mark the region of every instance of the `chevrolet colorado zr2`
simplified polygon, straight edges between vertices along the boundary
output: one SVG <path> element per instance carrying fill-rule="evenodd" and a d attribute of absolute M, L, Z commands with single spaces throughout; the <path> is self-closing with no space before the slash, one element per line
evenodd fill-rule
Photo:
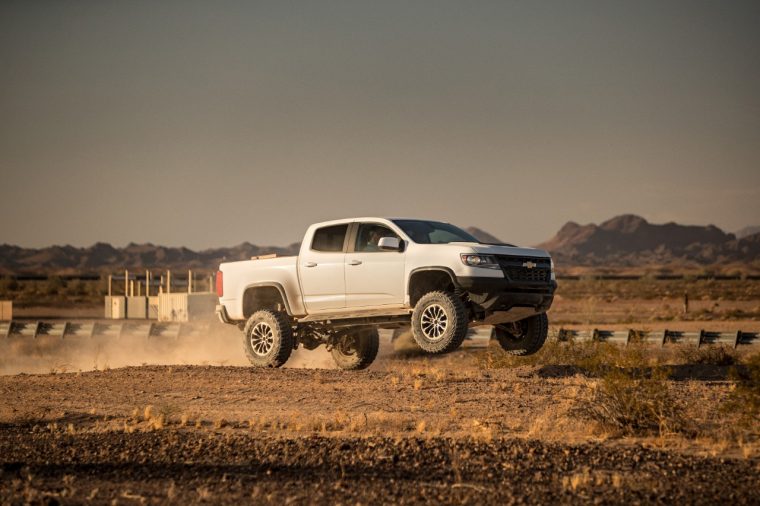
<path fill-rule="evenodd" d="M 505 350 L 516 355 L 530 355 L 541 348 L 548 334 L 547 311 L 552 303 L 556 285 L 553 262 L 546 251 L 503 244 L 484 244 L 463 230 L 447 223 L 413 219 L 390 219 L 369 217 L 338 220 L 314 224 L 307 229 L 298 256 L 264 257 L 221 264 L 216 280 L 218 298 L 217 315 L 223 322 L 237 325 L 243 330 L 246 355 L 254 366 L 279 367 L 287 361 L 293 349 L 302 346 L 309 350 L 325 344 L 340 369 L 363 369 L 370 365 L 377 355 L 379 344 L 378 328 L 396 329 L 411 326 L 414 339 L 428 353 L 444 353 L 459 348 L 471 326 L 492 325 L 494 337 Z"/>

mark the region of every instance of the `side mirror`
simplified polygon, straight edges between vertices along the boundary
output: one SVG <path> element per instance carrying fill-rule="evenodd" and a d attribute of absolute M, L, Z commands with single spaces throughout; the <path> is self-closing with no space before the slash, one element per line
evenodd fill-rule
<path fill-rule="evenodd" d="M 396 237 L 383 237 L 379 239 L 378 244 L 379 249 L 386 251 L 400 251 L 400 239 Z"/>

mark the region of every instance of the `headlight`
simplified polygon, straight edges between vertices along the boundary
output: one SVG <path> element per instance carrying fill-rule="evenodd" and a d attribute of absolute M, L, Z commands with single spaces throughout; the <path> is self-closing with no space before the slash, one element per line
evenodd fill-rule
<path fill-rule="evenodd" d="M 460 256 L 463 263 L 468 266 L 473 267 L 478 267 L 494 269 L 500 269 L 497 259 L 493 256 L 489 255 L 465 254 L 461 254 Z"/>
<path fill-rule="evenodd" d="M 555 268 L 554 264 L 553 259 L 550 259 L 551 275 L 551 280 L 554 281 L 556 280 L 555 273 Z"/>

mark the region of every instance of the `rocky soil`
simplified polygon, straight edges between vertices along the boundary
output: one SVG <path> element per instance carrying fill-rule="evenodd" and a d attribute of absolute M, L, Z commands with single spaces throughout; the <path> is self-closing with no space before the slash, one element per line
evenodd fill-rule
<path fill-rule="evenodd" d="M 217 504 L 247 502 L 279 504 L 485 504 L 625 503 L 756 504 L 758 470 L 755 462 L 694 457 L 646 449 L 640 446 L 610 448 L 597 444 L 570 445 L 511 439 L 488 442 L 453 438 L 325 437 L 279 438 L 258 434 L 217 431 L 208 433 L 189 430 L 164 430 L 147 433 L 54 434 L 17 427 L 4 427 L 0 435 L 0 496 L 4 502 L 147 504 L 168 502 L 185 503 L 207 502 Z"/>
<path fill-rule="evenodd" d="M 599 380 L 567 367 L 528 366 L 491 370 L 479 368 L 482 350 L 463 350 L 439 359 L 389 356 L 387 349 L 371 370 L 357 373 L 323 369 L 264 370 L 229 366 L 145 366 L 77 373 L 0 376 L 0 504 L 98 503 L 127 504 L 209 502 L 214 504 L 246 501 L 269 504 L 424 504 L 621 503 L 758 504 L 759 453 L 721 442 L 717 435 L 732 422 L 720 409 L 731 387 L 726 366 L 691 371 L 671 382 L 676 401 L 689 407 L 688 417 L 701 432 L 697 437 L 631 437 L 602 432 L 577 414 L 577 407 Z"/>

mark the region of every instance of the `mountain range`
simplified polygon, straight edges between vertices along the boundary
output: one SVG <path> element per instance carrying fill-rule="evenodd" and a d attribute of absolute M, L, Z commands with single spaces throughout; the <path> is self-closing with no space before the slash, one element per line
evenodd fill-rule
<path fill-rule="evenodd" d="M 637 215 L 620 215 L 598 225 L 568 222 L 550 239 L 536 246 L 551 252 L 560 272 L 606 271 L 639 269 L 682 272 L 709 268 L 717 272 L 760 271 L 760 230 L 746 229 L 741 237 L 724 231 L 712 225 L 703 226 L 683 225 L 674 223 L 654 224 Z M 296 255 L 301 244 L 295 243 L 285 247 L 259 246 L 245 242 L 236 246 L 195 251 L 182 247 L 171 247 L 132 243 L 123 248 L 117 248 L 105 243 L 97 243 L 91 247 L 55 246 L 37 249 L 0 244 L 0 275 L 41 274 L 73 275 L 112 272 L 123 269 L 140 270 L 147 268 L 162 269 L 212 271 L 223 261 L 241 260 L 264 254 Z M 476 227 L 468 227 L 468 231 L 482 242 L 495 243 L 501 242 L 494 236 Z"/>
<path fill-rule="evenodd" d="M 123 248 L 116 248 L 106 243 L 97 243 L 91 247 L 81 248 L 70 246 L 55 246 L 38 249 L 23 248 L 9 245 L 0 245 L 0 275 L 19 274 L 50 274 L 67 275 L 110 272 L 124 269 L 141 270 L 146 268 L 184 270 L 215 271 L 220 262 L 249 259 L 254 256 L 273 253 L 281 256 L 297 254 L 301 243 L 295 243 L 285 247 L 264 247 L 245 242 L 233 247 L 209 249 L 197 252 L 184 247 L 168 247 L 149 244 L 130 244 Z"/>
<path fill-rule="evenodd" d="M 646 267 L 680 271 L 710 267 L 719 272 L 756 270 L 760 265 L 760 233 L 750 234 L 740 238 L 713 225 L 701 226 L 677 224 L 673 222 L 662 224 L 653 224 L 637 215 L 621 215 L 599 224 L 580 225 L 574 222 L 567 222 L 552 238 L 536 246 L 551 252 L 557 264 L 569 267 L 625 268 L 636 267 Z"/>

